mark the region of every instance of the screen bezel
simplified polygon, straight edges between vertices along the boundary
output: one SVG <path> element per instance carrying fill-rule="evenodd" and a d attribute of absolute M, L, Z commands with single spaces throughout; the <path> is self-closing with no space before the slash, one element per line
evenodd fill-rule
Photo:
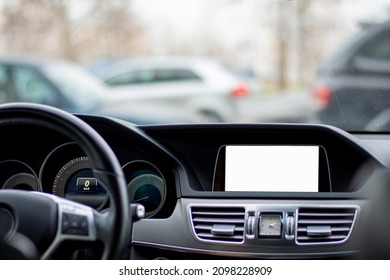
<path fill-rule="evenodd" d="M 278 146 L 282 147 L 291 146 L 300 146 L 298 147 L 307 146 L 312 146 L 319 147 L 319 163 L 318 186 L 318 192 L 302 192 L 305 193 L 315 193 L 332 192 L 330 176 L 328 159 L 326 151 L 324 147 L 320 145 L 264 145 L 257 145 L 253 144 L 247 145 L 238 145 L 224 145 L 219 148 L 216 161 L 213 180 L 212 192 L 225 192 L 225 176 L 226 152 L 226 147 L 229 146 L 268 146 L 273 147 Z M 226 191 L 230 193 L 237 191 Z M 291 193 L 296 193 L 298 192 L 291 191 Z M 278 192 L 281 193 L 289 193 L 287 192 Z M 260 191 L 259 191 L 259 193 L 265 193 Z M 243 190 L 242 192 L 248 192 Z M 272 190 L 268 191 L 272 193 Z"/>

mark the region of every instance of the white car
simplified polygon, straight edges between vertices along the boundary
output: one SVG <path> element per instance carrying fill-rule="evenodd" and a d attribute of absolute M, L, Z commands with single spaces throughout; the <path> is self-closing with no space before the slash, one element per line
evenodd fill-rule
<path fill-rule="evenodd" d="M 249 84 L 222 65 L 212 60 L 196 58 L 170 58 L 136 58 L 121 59 L 95 70 L 94 74 L 103 80 L 112 89 L 110 93 L 112 98 L 131 98 L 133 104 L 137 101 L 144 106 L 146 101 L 149 106 L 165 106 L 175 111 L 179 110 L 186 114 L 196 114 L 206 121 L 225 122 L 240 120 L 240 102 L 246 98 L 251 90 Z"/>

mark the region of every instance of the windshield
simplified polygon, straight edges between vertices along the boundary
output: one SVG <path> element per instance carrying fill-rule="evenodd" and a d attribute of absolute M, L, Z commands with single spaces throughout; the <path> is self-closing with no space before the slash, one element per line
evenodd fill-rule
<path fill-rule="evenodd" d="M 58 87 L 60 92 L 64 94 L 65 97 L 73 103 L 80 103 L 84 106 L 93 106 L 90 102 L 99 100 L 104 93 L 105 88 L 100 80 L 92 76 L 81 67 L 70 63 L 54 63 L 47 66 L 42 69 L 43 73 Z"/>
<path fill-rule="evenodd" d="M 45 89 L 45 95 L 49 92 L 47 86 L 23 80 L 23 94 L 16 94 L 18 99 L 10 98 L 9 84 L 19 82 L 10 78 L 18 76 L 24 58 L 45 59 L 42 82 L 52 82 L 58 94 L 78 105 L 71 110 L 83 113 L 94 108 L 92 113 L 108 115 L 143 124 L 156 123 L 254 122 L 313 123 L 329 124 L 350 131 L 390 131 L 390 0 L 295 0 L 291 1 L 277 0 L 178 0 L 50 1 L 44 0 L 18 1 L 0 1 L 0 29 L 2 33 L 0 40 L 0 102 L 29 101 L 28 92 L 37 96 L 44 95 L 38 91 Z M 58 59 L 78 64 L 57 63 Z M 61 108 L 61 103 L 49 104 Z M 22 88 L 16 84 L 14 88 Z"/>

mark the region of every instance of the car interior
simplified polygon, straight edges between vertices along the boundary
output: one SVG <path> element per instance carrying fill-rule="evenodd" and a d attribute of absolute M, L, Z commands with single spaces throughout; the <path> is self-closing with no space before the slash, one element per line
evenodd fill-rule
<path fill-rule="evenodd" d="M 122 260 L 106 270 L 120 275 L 134 267 L 154 272 L 152 260 L 186 260 L 191 262 L 166 262 L 178 269 L 181 263 L 209 275 L 241 275 L 270 275 L 273 265 L 276 276 L 285 271 L 291 277 L 289 269 L 296 262 L 282 262 L 280 270 L 275 263 L 257 260 L 306 260 L 321 260 L 316 276 L 328 269 L 327 260 L 347 260 L 353 269 L 344 269 L 347 262 L 335 262 L 347 273 L 372 273 L 377 270 L 366 267 L 358 269 L 352 260 L 390 260 L 390 94 L 390 1 L 338 0 L 315 1 L 309 0 L 220 0 L 216 1 L 196 0 L 126 0 L 104 1 L 14 0 L 0 3 L 0 260 Z M 3 268 L 34 274 L 25 267 L 0 262 L 0 276 L 5 274 Z M 99 269 L 66 269 L 74 273 L 99 273 Z M 297 276 L 311 271 L 296 266 Z M 79 261 L 69 265 L 61 262 L 60 267 L 82 266 Z M 194 259 L 204 263 L 195 268 Z M 95 267 L 97 262 L 83 262 Z"/>
<path fill-rule="evenodd" d="M 351 134 L 332 126 L 309 124 L 195 124 L 137 126 L 118 119 L 89 115 L 72 115 L 56 108 L 38 104 L 10 103 L 0 107 L 1 153 L 0 228 L 1 258 L 44 259 L 291 259 L 340 259 L 385 258 L 389 256 L 387 208 L 389 173 L 388 136 L 377 134 Z"/>

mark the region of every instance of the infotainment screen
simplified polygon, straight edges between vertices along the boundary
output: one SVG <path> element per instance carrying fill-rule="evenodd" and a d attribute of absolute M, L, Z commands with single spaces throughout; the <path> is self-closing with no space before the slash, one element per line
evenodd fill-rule
<path fill-rule="evenodd" d="M 329 177 L 327 172 L 323 172 L 327 165 L 324 156 L 324 151 L 322 147 L 318 146 L 295 146 L 239 145 L 231 145 L 222 147 L 219 154 L 214 180 L 214 190 L 218 191 L 271 192 L 310 192 L 329 191 L 329 187 L 320 186 L 320 177 Z M 326 184 L 330 179 L 326 179 Z"/>

